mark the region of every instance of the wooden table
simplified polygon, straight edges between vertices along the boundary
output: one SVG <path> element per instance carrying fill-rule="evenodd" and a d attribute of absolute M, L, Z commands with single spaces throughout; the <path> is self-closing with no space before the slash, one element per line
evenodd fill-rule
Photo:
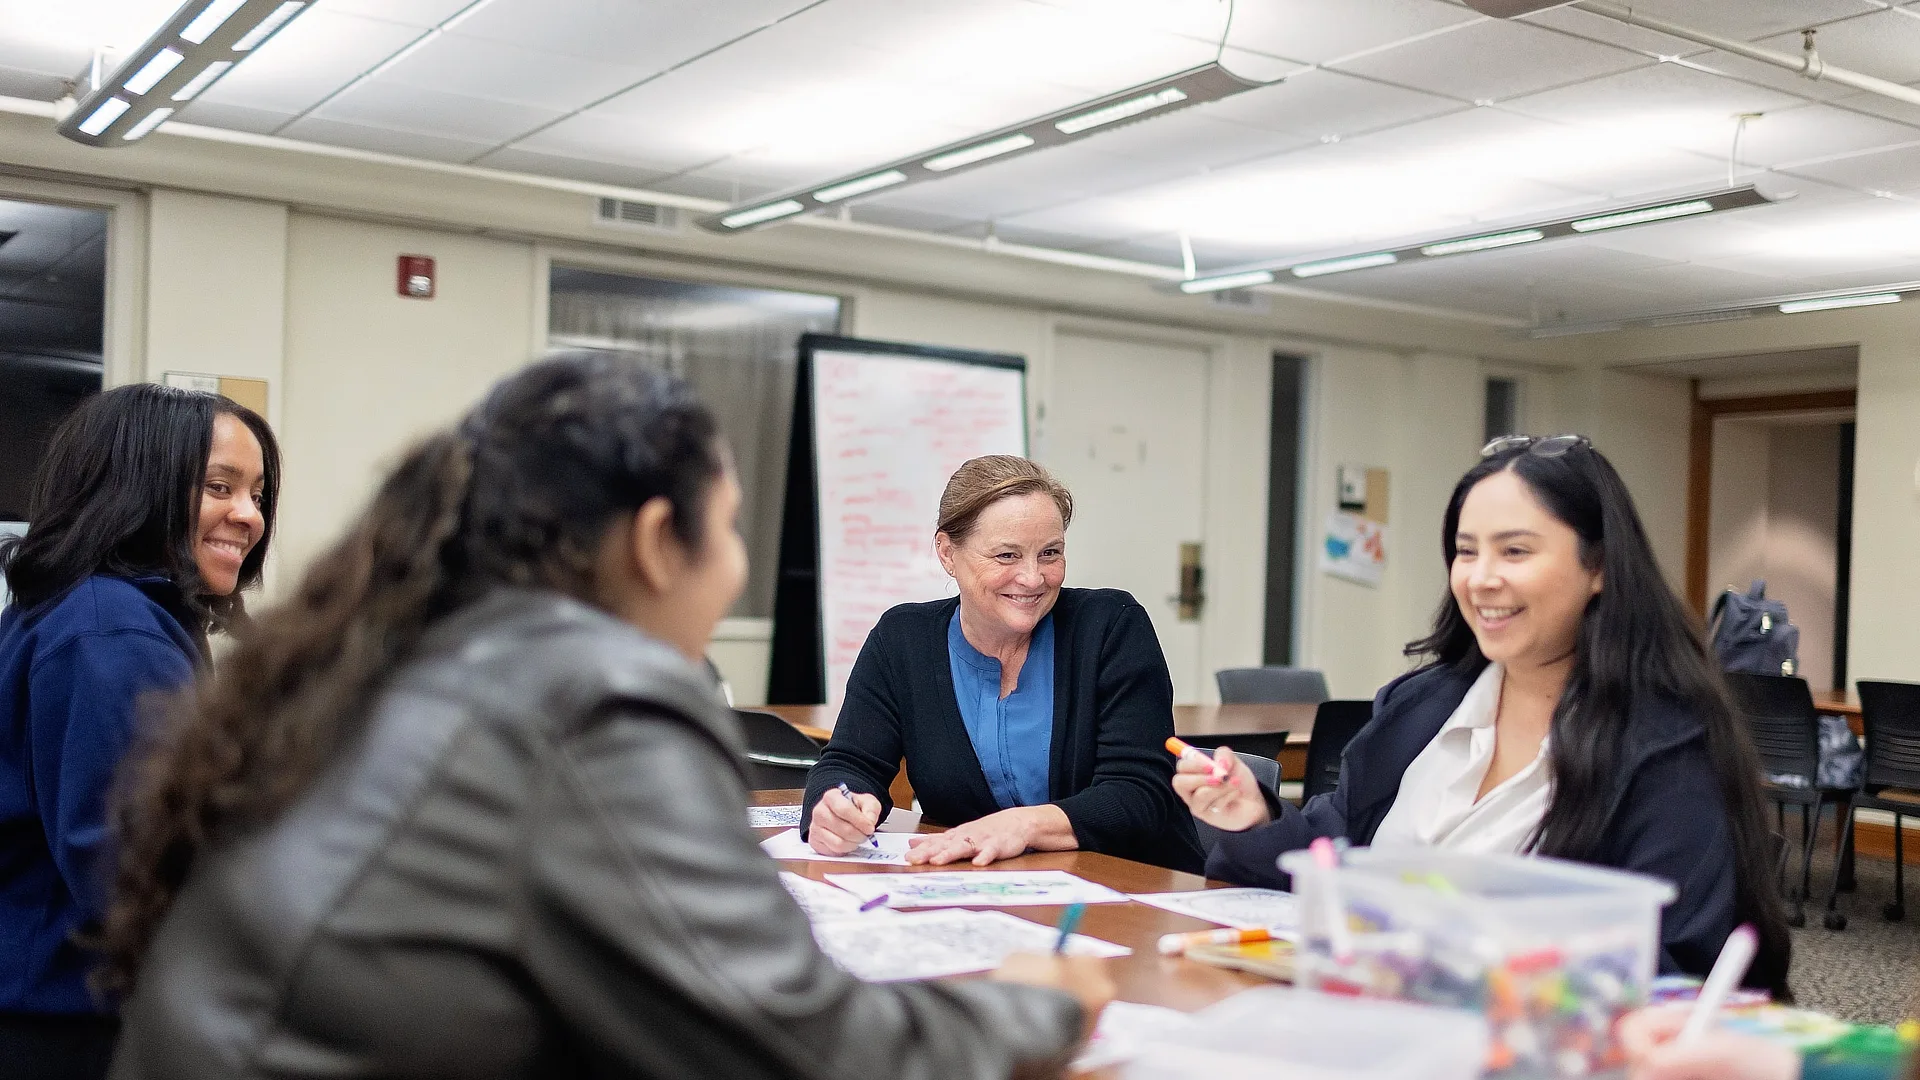
<path fill-rule="evenodd" d="M 1133 955 L 1107 960 L 1119 999 L 1195 1011 L 1267 980 L 1157 953 L 1157 941 L 1162 934 L 1217 929 L 1217 925 L 1141 904 L 1088 904 L 1078 932 L 1131 948 Z M 1032 854 L 994 864 L 997 870 L 1062 870 L 1126 893 L 1190 891 L 1215 886 L 1202 877 L 1096 853 L 1068 852 Z M 781 868 L 823 883 L 828 873 L 951 871 L 957 867 L 913 867 L 782 860 Z M 1006 908 L 1007 912 L 1050 927 L 1056 925 L 1064 909 L 1058 906 Z M 763 790 L 752 793 L 753 805 L 792 805 L 801 802 L 801 790 Z M 781 830 L 759 830 L 763 838 Z M 940 831 L 927 825 L 921 832 Z"/>

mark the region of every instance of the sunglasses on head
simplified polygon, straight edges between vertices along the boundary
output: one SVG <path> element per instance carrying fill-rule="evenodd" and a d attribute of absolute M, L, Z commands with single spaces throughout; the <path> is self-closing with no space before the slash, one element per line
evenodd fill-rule
<path fill-rule="evenodd" d="M 1486 458 L 1509 452 L 1523 449 L 1530 454 L 1547 458 L 1559 457 L 1577 448 L 1591 448 L 1592 444 L 1586 436 L 1574 434 L 1563 434 L 1547 437 L 1538 437 L 1527 435 L 1507 435 L 1496 438 L 1486 444 L 1480 451 L 1480 457 Z"/>

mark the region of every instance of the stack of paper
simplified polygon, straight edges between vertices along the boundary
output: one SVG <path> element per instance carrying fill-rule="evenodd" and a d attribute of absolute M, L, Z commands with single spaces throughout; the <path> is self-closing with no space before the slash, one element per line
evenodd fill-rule
<path fill-rule="evenodd" d="M 1013 952 L 1051 952 L 1057 935 L 1055 930 L 1001 911 L 950 910 L 874 918 L 872 914 L 822 918 L 813 923 L 813 934 L 825 953 L 848 972 L 865 981 L 880 982 L 925 979 L 994 970 Z M 1131 949 L 1078 934 L 1070 936 L 1066 949 L 1069 955 L 1110 957 L 1130 955 Z"/>
<path fill-rule="evenodd" d="M 771 858 L 782 860 L 840 862 L 892 865 L 907 865 L 906 854 L 911 838 L 910 834 L 882 833 L 875 834 L 873 844 L 858 846 L 846 855 L 835 856 L 822 854 L 813 850 L 800 836 L 800 830 L 794 828 L 763 840 L 760 845 Z"/>
<path fill-rule="evenodd" d="M 886 895 L 891 908 L 1047 906 L 1080 903 L 1121 903 L 1129 899 L 1125 894 L 1062 871 L 996 871 L 987 870 L 909 873 L 827 874 L 828 881 L 864 900 Z"/>
<path fill-rule="evenodd" d="M 1188 892 L 1132 895 L 1130 899 L 1158 908 L 1239 929 L 1262 929 L 1294 931 L 1298 928 L 1296 898 L 1292 893 L 1258 888 L 1226 888 Z"/>

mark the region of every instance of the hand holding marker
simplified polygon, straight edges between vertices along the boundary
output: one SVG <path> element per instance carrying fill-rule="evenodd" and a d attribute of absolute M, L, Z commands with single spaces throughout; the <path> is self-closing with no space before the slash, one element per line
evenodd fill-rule
<path fill-rule="evenodd" d="M 1729 935 L 1717 960 L 1696 998 L 1693 1009 L 1675 1040 L 1679 1044 L 1690 1043 L 1705 1034 L 1728 995 L 1743 979 L 1757 951 L 1757 932 L 1751 924 L 1742 924 Z"/>
<path fill-rule="evenodd" d="M 1071 937 L 1083 916 L 1086 905 L 1082 903 L 1075 903 L 1067 906 L 1058 924 L 1058 934 L 1053 950 L 1054 955 L 1063 955 Z"/>
<path fill-rule="evenodd" d="M 853 794 L 848 785 L 843 782 L 837 785 L 837 791 L 852 804 L 853 802 Z M 880 847 L 877 837 L 874 833 L 869 833 L 867 840 L 876 849 Z"/>
<path fill-rule="evenodd" d="M 1169 736 L 1165 744 L 1169 752 L 1183 760 L 1195 760 L 1212 768 L 1212 783 L 1222 783 L 1230 774 L 1230 768 L 1220 761 L 1176 736 Z"/>

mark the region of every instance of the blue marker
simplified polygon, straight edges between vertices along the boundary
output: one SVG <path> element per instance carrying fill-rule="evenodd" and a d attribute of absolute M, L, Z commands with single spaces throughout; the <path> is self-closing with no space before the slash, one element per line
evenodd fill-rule
<path fill-rule="evenodd" d="M 1056 955 L 1064 954 L 1069 940 L 1083 916 L 1086 905 L 1082 903 L 1073 903 L 1066 908 L 1058 924 L 1058 935 L 1053 950 Z"/>
<path fill-rule="evenodd" d="M 853 793 L 845 782 L 840 782 L 837 787 L 838 792 L 844 796 L 849 802 L 853 802 Z M 869 833 L 868 840 L 872 847 L 878 849 L 880 846 L 877 839 L 877 835 Z"/>

